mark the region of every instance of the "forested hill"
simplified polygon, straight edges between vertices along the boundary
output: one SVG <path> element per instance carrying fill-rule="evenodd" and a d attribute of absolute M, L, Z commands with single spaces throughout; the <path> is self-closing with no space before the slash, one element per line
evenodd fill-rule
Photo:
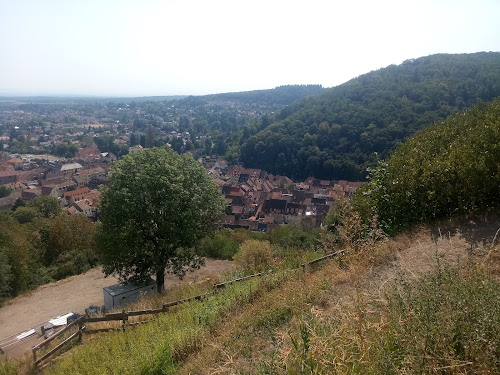
<path fill-rule="evenodd" d="M 301 99 L 307 96 L 319 93 L 324 90 L 321 85 L 311 84 L 306 85 L 289 85 L 279 86 L 273 89 L 259 90 L 240 92 L 236 92 L 199 96 L 190 96 L 182 100 L 183 103 L 198 104 L 217 101 L 226 102 L 230 101 L 242 103 L 262 104 L 273 105 L 273 104 L 286 105 L 290 104 L 297 100 Z"/>
<path fill-rule="evenodd" d="M 500 52 L 451 55 L 440 54 L 409 60 L 398 66 L 394 65 L 365 74 L 339 86 L 325 90 L 321 94 L 303 99 L 270 116 L 265 117 L 249 125 L 244 129 L 239 159 L 248 167 L 258 167 L 273 173 L 298 178 L 313 176 L 317 178 L 359 180 L 364 179 L 367 167 L 375 165 L 375 151 L 382 158 L 387 157 L 397 144 L 420 129 L 480 101 L 488 101 L 500 95 Z"/>

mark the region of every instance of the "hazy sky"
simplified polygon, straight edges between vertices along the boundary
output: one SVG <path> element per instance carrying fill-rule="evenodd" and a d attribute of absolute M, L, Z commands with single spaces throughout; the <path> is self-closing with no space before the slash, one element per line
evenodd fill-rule
<path fill-rule="evenodd" d="M 198 94 L 264 89 L 286 84 L 321 84 L 326 87 L 335 86 L 361 74 L 409 59 L 436 53 L 468 53 L 482 51 L 500 51 L 500 0 L 431 0 L 425 1 L 383 0 L 303 1 L 259 0 L 134 0 L 0 0 L 0 95 L 113 95 L 128 96 Z"/>

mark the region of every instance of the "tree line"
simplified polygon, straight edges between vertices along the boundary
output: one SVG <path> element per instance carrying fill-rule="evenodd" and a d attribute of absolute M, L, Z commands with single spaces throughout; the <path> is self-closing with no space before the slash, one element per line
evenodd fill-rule
<path fill-rule="evenodd" d="M 59 204 L 55 198 L 46 196 L 41 196 L 27 203 L 19 198 L 12 210 L 0 212 L 0 303 L 6 299 L 14 297 L 22 293 L 33 289 L 37 286 L 84 272 L 97 264 L 97 255 L 94 237 L 97 227 L 95 223 L 91 222 L 82 214 L 70 215 L 62 214 Z"/>

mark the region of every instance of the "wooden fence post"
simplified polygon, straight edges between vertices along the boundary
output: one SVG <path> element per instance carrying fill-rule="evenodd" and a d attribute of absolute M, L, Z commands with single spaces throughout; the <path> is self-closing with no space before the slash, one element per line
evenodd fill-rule
<path fill-rule="evenodd" d="M 82 337 L 83 331 L 84 325 L 83 327 L 84 320 L 83 320 L 78 323 L 79 340 L 80 342 L 82 341 Z"/>
<path fill-rule="evenodd" d="M 128 315 L 126 315 L 125 310 L 122 310 L 123 316 L 122 330 L 125 332 L 126 325 L 128 321 Z"/>

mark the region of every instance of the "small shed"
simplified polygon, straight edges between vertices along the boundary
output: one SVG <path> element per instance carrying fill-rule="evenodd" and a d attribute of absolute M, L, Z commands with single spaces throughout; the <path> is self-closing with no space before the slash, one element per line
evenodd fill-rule
<path fill-rule="evenodd" d="M 104 305 L 106 310 L 109 311 L 139 300 L 142 295 L 152 294 L 157 291 L 156 282 L 150 278 L 143 282 L 127 282 L 103 288 L 104 300 Z"/>

